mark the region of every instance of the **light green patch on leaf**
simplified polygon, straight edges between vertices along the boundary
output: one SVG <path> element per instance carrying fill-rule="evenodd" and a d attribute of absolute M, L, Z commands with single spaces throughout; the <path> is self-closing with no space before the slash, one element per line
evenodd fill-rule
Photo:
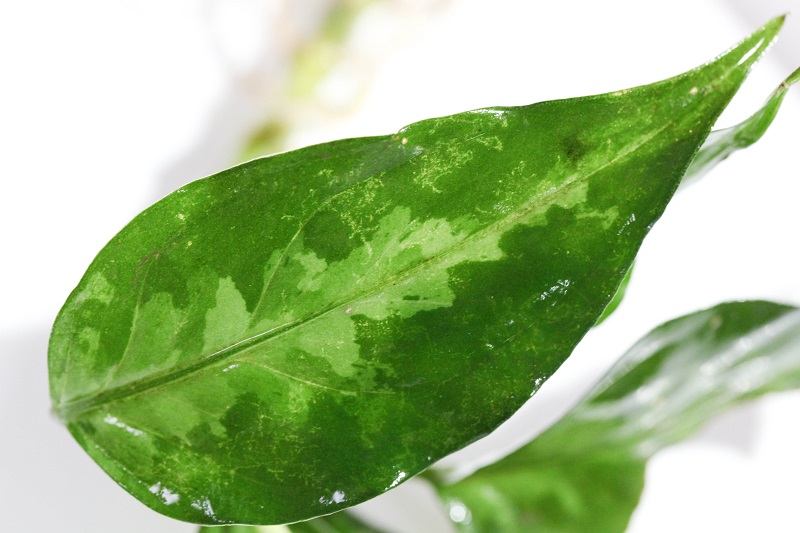
<path fill-rule="evenodd" d="M 176 333 L 185 319 L 185 315 L 173 305 L 172 295 L 165 293 L 157 293 L 138 307 L 131 328 L 126 349 L 115 365 L 109 371 L 103 389 L 115 388 L 158 370 L 171 367 L 180 356 L 180 351 L 176 341 Z"/>
<path fill-rule="evenodd" d="M 411 220 L 411 209 L 399 206 L 379 219 L 377 228 L 371 238 L 356 248 L 344 259 L 329 264 L 320 258 L 298 238 L 280 260 L 281 271 L 269 273 L 259 306 L 265 309 L 278 309 L 279 313 L 264 320 L 250 330 L 255 335 L 260 331 L 269 330 L 279 315 L 290 321 L 302 319 L 303 309 L 327 309 L 324 313 L 310 318 L 309 327 L 293 329 L 275 338 L 266 347 L 267 353 L 257 344 L 242 353 L 242 360 L 255 364 L 269 364 L 270 368 L 285 375 L 293 375 L 291 368 L 293 357 L 318 358 L 327 362 L 336 375 L 348 378 L 358 375 L 361 348 L 358 344 L 355 317 L 363 317 L 380 322 L 391 318 L 409 318 L 418 313 L 452 305 L 455 295 L 451 288 L 448 269 L 466 261 L 490 261 L 502 258 L 503 253 L 498 246 L 498 235 L 490 234 L 474 243 L 463 243 L 475 223 L 465 219 L 455 221 L 456 229 L 445 219 Z M 356 390 L 343 389 L 323 378 L 304 381 L 354 395 Z M 372 372 L 360 376 L 361 390 L 372 390 Z M 439 261 L 441 267 L 433 269 L 418 268 L 426 261 Z M 410 269 L 410 274 L 385 283 L 395 272 Z"/>
<path fill-rule="evenodd" d="M 246 304 L 231 278 L 220 279 L 215 298 L 216 305 L 206 312 L 206 323 L 204 333 L 204 352 L 213 353 L 217 350 L 228 345 L 231 339 L 242 338 L 251 317 L 246 308 Z"/>
<path fill-rule="evenodd" d="M 75 296 L 76 300 L 80 302 L 89 301 L 97 301 L 106 305 L 110 304 L 114 298 L 114 287 L 108 281 L 102 273 L 98 272 L 92 275 L 88 280 L 83 290 Z"/>
<path fill-rule="evenodd" d="M 99 346 L 100 336 L 100 332 L 95 329 L 88 327 L 82 329 L 78 335 L 78 342 L 79 342 L 81 351 L 85 353 L 92 353 L 96 352 Z"/>
<path fill-rule="evenodd" d="M 321 279 L 319 275 L 325 271 L 327 267 L 326 261 L 317 257 L 312 251 L 306 254 L 297 254 L 294 259 L 304 268 L 306 273 L 305 277 L 298 282 L 297 289 L 301 291 L 317 291 L 322 287 Z"/>

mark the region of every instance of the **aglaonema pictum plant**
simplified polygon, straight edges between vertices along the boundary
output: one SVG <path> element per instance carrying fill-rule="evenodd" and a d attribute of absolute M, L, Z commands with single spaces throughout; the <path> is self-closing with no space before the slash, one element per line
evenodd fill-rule
<path fill-rule="evenodd" d="M 53 408 L 82 447 L 118 483 L 146 505 L 168 516 L 199 524 L 283 524 L 333 513 L 384 493 L 489 432 L 511 416 L 561 365 L 587 331 L 609 312 L 643 240 L 685 177 L 698 176 L 735 150 L 755 142 L 768 127 L 796 73 L 783 83 L 758 113 L 735 128 L 708 133 L 784 21 L 778 17 L 712 62 L 666 81 L 607 94 L 514 107 L 493 107 L 415 123 L 392 135 L 337 141 L 255 160 L 182 187 L 141 213 L 103 248 L 65 304 L 54 325 L 48 354 Z M 603 385 L 560 423 L 517 453 L 461 481 L 429 473 L 457 525 L 466 531 L 529 531 L 533 515 L 555 531 L 579 531 L 593 513 L 608 511 L 609 532 L 623 528 L 641 489 L 641 472 L 649 453 L 683 435 L 697 424 L 664 425 L 650 433 L 636 430 L 636 421 L 649 406 L 631 406 L 622 401 L 659 371 L 680 383 L 673 356 L 633 349 Z M 786 317 L 796 329 L 795 309 L 756 302 L 724 306 L 677 320 L 649 334 L 682 345 L 676 352 L 725 349 L 706 338 L 715 326 L 732 339 Z M 568 475 L 607 487 L 604 475 L 619 468 L 618 482 L 629 487 L 620 502 L 607 506 L 601 489 L 588 494 L 578 517 L 554 506 L 542 513 L 542 491 L 520 495 L 517 482 L 548 465 L 536 483 Z M 293 531 L 370 529 L 347 514 L 290 526 Z M 479 498 L 481 484 L 491 484 L 510 504 L 500 509 Z M 697 422 L 716 411 L 697 393 Z M 671 406 L 662 413 L 667 422 L 677 409 L 696 407 L 692 404 Z"/>

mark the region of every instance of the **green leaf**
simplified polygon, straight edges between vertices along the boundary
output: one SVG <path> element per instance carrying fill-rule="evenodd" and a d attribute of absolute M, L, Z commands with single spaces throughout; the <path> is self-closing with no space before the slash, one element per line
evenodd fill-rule
<path fill-rule="evenodd" d="M 48 355 L 53 406 L 80 445 L 122 486 L 148 506 L 174 518 L 199 523 L 287 523 L 334 512 L 386 492 L 444 456 L 489 433 L 512 414 L 557 369 L 607 306 L 650 228 L 660 216 L 711 126 L 783 23 L 777 18 L 715 61 L 667 81 L 610 94 L 510 108 L 483 109 L 412 124 L 395 135 L 338 141 L 253 161 L 179 189 L 140 214 L 101 251 L 63 307 L 54 326 Z"/>
<path fill-rule="evenodd" d="M 642 492 L 645 461 L 657 451 L 688 436 L 715 415 L 740 402 L 770 392 L 800 388 L 800 309 L 768 302 L 754 301 L 727 303 L 668 322 L 652 331 L 631 348 L 586 398 L 558 423 L 527 445 L 503 459 L 451 485 L 440 483 L 438 489 L 458 530 L 468 532 L 526 532 L 530 531 L 611 533 L 624 531 Z"/>

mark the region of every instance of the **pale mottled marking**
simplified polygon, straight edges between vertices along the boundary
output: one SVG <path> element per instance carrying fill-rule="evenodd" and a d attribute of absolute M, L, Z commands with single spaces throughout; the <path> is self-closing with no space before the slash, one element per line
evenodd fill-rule
<path fill-rule="evenodd" d="M 327 268 L 327 263 L 324 259 L 320 258 L 313 252 L 302 254 L 298 254 L 292 258 L 300 263 L 306 271 L 306 275 L 297 283 L 297 289 L 303 291 L 315 291 L 321 288 L 321 275 Z"/>
<path fill-rule="evenodd" d="M 473 139 L 477 142 L 491 149 L 495 150 L 499 152 L 503 150 L 503 144 L 498 136 L 481 136 Z"/>
<path fill-rule="evenodd" d="M 437 153 L 435 156 L 431 155 L 425 162 L 424 166 L 415 170 L 413 182 L 423 189 L 429 189 L 435 193 L 440 193 L 442 192 L 436 185 L 440 178 L 445 175 L 457 170 L 473 159 L 473 152 L 470 150 L 465 150 L 463 146 L 455 145 L 447 145 L 442 148 L 441 153 Z"/>
<path fill-rule="evenodd" d="M 90 327 L 85 327 L 78 333 L 78 341 L 83 349 L 83 353 L 89 356 L 94 356 L 99 346 L 100 338 L 100 331 Z"/>
<path fill-rule="evenodd" d="M 204 332 L 204 351 L 211 353 L 216 350 L 230 344 L 232 340 L 243 338 L 246 327 L 250 320 L 250 315 L 247 311 L 245 301 L 241 294 L 236 288 L 233 279 L 229 278 L 220 279 L 216 294 L 216 306 L 206 311 L 206 320 Z"/>
<path fill-rule="evenodd" d="M 75 297 L 75 304 L 81 304 L 87 301 L 98 301 L 107 305 L 111 303 L 115 294 L 113 286 L 110 284 L 102 273 L 96 272 L 89 278 L 81 292 Z"/>
<path fill-rule="evenodd" d="M 114 366 L 109 368 L 105 380 L 99 388 L 103 390 L 110 389 L 146 376 L 158 371 L 170 368 L 179 360 L 181 353 L 175 346 L 177 335 L 185 323 L 186 319 L 185 311 L 176 308 L 173 304 L 172 295 L 167 293 L 157 293 L 146 302 L 136 307 L 128 339 L 124 350 Z"/>

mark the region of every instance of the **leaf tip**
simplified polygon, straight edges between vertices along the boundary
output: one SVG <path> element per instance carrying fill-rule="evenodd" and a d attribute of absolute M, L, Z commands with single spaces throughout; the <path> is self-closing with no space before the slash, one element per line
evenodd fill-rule
<path fill-rule="evenodd" d="M 760 57 L 773 43 L 781 29 L 786 19 L 786 13 L 772 19 L 758 29 L 740 43 L 732 48 L 725 56 L 737 61 L 737 65 L 745 65 L 748 69 L 756 63 Z"/>
<path fill-rule="evenodd" d="M 775 17 L 769 21 L 765 24 L 758 30 L 754 33 L 767 32 L 773 37 L 778 34 L 786 20 L 788 13 L 785 13 Z"/>

